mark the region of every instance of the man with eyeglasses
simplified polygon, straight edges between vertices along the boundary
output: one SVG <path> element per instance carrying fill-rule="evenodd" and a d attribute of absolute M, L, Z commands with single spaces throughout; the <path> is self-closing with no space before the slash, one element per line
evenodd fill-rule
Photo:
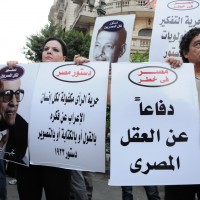
<path fill-rule="evenodd" d="M 27 160 L 25 156 L 27 148 L 27 140 L 28 124 L 21 116 L 17 114 L 19 103 L 23 98 L 24 92 L 20 87 L 20 78 L 12 80 L 4 80 L 0 79 L 0 200 L 6 200 L 7 198 L 6 174 L 5 169 L 5 163 L 2 159 L 9 160 L 18 163 L 27 165 Z M 19 130 L 18 134 L 16 134 L 16 130 Z"/>
<path fill-rule="evenodd" d="M 28 125 L 26 121 L 18 114 L 17 113 L 19 102 L 22 101 L 24 94 L 24 90 L 20 89 L 20 87 L 21 83 L 19 78 L 12 80 L 0 80 L 0 156 L 1 160 L 2 158 L 18 163 L 27 165 L 28 161 L 25 155 L 26 154 L 28 137 L 27 132 L 28 134 Z"/>

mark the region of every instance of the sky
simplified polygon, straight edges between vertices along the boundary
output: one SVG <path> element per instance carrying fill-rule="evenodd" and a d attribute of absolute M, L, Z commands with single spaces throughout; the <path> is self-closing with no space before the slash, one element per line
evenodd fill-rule
<path fill-rule="evenodd" d="M 48 16 L 50 9 L 53 4 L 54 0 L 1 0 L 0 3 L 0 64 L 6 64 L 7 61 L 12 60 L 16 60 L 20 63 L 26 63 L 30 62 L 25 59 L 25 55 L 21 53 L 22 49 L 25 45 L 27 40 L 26 37 L 30 36 L 30 35 L 39 33 L 41 29 L 44 25 L 48 24 Z"/>

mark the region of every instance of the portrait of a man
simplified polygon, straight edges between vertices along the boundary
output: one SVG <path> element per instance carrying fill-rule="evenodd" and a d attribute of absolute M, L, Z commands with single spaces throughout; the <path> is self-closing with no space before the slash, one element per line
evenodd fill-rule
<path fill-rule="evenodd" d="M 17 113 L 19 105 L 23 98 L 24 94 L 24 90 L 20 88 L 21 84 L 20 78 L 16 76 L 16 69 L 9 73 L 9 76 L 3 75 L 2 74 L 4 70 L 0 70 L 1 74 L 0 85 L 0 158 L 12 161 L 18 163 L 27 165 L 28 161 L 25 155 L 27 150 L 28 136 L 28 123 Z M 15 78 L 9 78 L 13 76 Z M 9 77 L 7 79 L 4 77 Z"/>
<path fill-rule="evenodd" d="M 123 22 L 118 20 L 113 20 L 106 22 L 99 30 L 97 34 L 96 40 L 94 48 L 94 52 L 93 57 L 94 55 L 94 61 L 109 61 L 112 63 L 118 62 L 118 58 L 119 58 L 123 55 L 126 50 L 126 43 L 127 31 L 125 30 Z"/>
<path fill-rule="evenodd" d="M 133 27 L 135 16 L 133 15 L 126 15 L 122 16 L 107 16 L 99 18 L 97 18 L 95 24 L 90 48 L 90 52 L 89 57 L 91 61 L 109 61 L 110 63 L 114 63 L 122 61 L 125 62 L 129 61 L 131 42 L 132 37 Z"/>

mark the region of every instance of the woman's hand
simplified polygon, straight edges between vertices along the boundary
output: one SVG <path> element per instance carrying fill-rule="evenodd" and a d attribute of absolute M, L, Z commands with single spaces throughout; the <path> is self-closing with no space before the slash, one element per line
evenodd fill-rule
<path fill-rule="evenodd" d="M 12 61 L 7 61 L 7 65 L 9 69 L 11 69 L 15 67 L 18 63 L 19 62 L 14 60 Z"/>
<path fill-rule="evenodd" d="M 81 64 L 89 62 L 90 60 L 86 58 L 81 56 L 78 54 L 79 55 L 75 55 L 74 58 L 74 63 L 77 65 L 81 65 Z"/>
<path fill-rule="evenodd" d="M 183 63 L 182 59 L 181 58 L 169 57 L 166 59 L 166 63 L 167 61 L 171 66 L 172 68 L 176 68 L 181 66 Z"/>

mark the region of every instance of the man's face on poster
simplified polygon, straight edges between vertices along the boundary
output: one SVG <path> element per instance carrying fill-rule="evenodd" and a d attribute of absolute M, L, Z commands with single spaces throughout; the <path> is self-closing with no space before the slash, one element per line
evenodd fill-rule
<path fill-rule="evenodd" d="M 23 93 L 20 89 L 20 79 L 15 79 L 17 80 L 7 81 L 1 81 L 0 84 L 0 119 L 9 126 L 11 126 L 15 124 L 15 121 L 19 103 L 20 99 L 21 100 Z"/>
<path fill-rule="evenodd" d="M 112 63 L 117 62 L 119 57 L 120 57 L 121 47 L 117 41 L 119 40 L 119 34 L 118 32 L 114 32 L 103 31 L 99 32 L 98 36 L 97 36 L 94 48 L 94 52 L 93 57 L 94 57 L 94 61 L 109 61 Z"/>

